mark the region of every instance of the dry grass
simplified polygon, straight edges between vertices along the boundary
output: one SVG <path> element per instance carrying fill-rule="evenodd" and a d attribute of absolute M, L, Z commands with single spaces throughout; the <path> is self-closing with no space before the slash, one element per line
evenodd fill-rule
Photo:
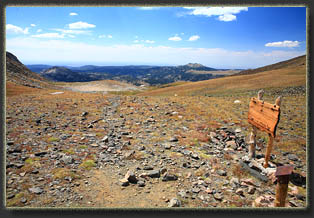
<path fill-rule="evenodd" d="M 138 94 L 145 96 L 166 95 L 173 95 L 173 93 L 177 93 L 178 96 L 192 95 L 199 94 L 223 94 L 232 91 L 232 92 L 248 90 L 275 87 L 287 87 L 292 85 L 297 86 L 304 85 L 306 82 L 306 70 L 305 65 L 301 67 L 290 68 L 268 71 L 251 75 L 243 75 L 220 78 L 203 81 L 186 83 L 186 84 L 149 91 Z"/>

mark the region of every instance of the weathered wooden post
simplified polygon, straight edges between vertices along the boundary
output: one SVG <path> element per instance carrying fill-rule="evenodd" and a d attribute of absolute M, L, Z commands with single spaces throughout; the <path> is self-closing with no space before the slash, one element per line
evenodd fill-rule
<path fill-rule="evenodd" d="M 257 129 L 256 128 L 253 124 L 252 126 L 253 130 L 251 131 L 249 145 L 250 143 L 249 152 L 249 157 L 251 158 L 255 158 L 256 142 Z M 257 98 L 260 102 L 262 100 L 264 92 L 265 91 L 261 90 L 258 93 Z"/>
<path fill-rule="evenodd" d="M 275 135 L 274 136 L 270 134 L 268 134 L 269 136 L 269 138 L 266 150 L 265 159 L 264 168 L 267 168 L 268 166 L 268 162 L 270 158 L 271 150 L 272 152 L 273 142 Z M 278 108 L 280 108 L 281 102 L 281 96 L 280 96 L 276 99 L 275 104 Z M 279 116 L 278 118 L 278 123 L 279 121 Z"/>
<path fill-rule="evenodd" d="M 293 170 L 293 166 L 289 165 L 285 165 L 287 166 L 283 166 L 277 167 L 277 169 L 275 175 L 277 178 L 276 194 L 276 198 L 274 204 L 275 207 L 285 207 L 285 202 L 287 194 L 289 179 L 290 176 Z"/>
<path fill-rule="evenodd" d="M 260 90 L 257 98 L 252 98 L 249 105 L 248 121 L 252 126 L 253 130 L 250 135 L 250 139 L 249 144 L 250 144 L 249 155 L 253 159 L 255 155 L 256 139 L 256 133 L 257 129 L 268 133 L 269 138 L 268 143 L 266 150 L 264 168 L 268 168 L 268 162 L 270 158 L 270 154 L 273 146 L 273 139 L 275 138 L 277 125 L 278 125 L 280 116 L 280 109 L 281 99 L 280 95 L 276 100 L 274 105 L 263 101 L 262 99 L 264 91 Z"/>

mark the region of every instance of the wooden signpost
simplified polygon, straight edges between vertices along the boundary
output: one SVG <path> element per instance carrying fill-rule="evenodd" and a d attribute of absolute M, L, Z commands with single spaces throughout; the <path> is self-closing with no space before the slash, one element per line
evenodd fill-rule
<path fill-rule="evenodd" d="M 264 168 L 268 168 L 268 162 L 270 158 L 270 154 L 273 146 L 273 140 L 276 135 L 276 129 L 279 122 L 280 116 L 280 109 L 281 99 L 280 95 L 276 100 L 274 105 L 263 101 L 262 99 L 264 90 L 259 90 L 257 98 L 252 97 L 249 106 L 248 118 L 248 122 L 252 125 L 253 129 L 251 133 L 249 142 L 250 146 L 249 151 L 249 156 L 254 159 L 255 155 L 256 139 L 257 129 L 268 133 L 269 138 L 266 150 Z"/>

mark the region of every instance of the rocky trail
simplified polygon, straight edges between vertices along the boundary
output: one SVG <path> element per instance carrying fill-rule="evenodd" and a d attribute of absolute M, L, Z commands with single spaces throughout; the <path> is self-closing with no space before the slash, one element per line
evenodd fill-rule
<path fill-rule="evenodd" d="M 305 160 L 295 153 L 274 151 L 268 171 L 260 176 L 250 173 L 255 165 L 263 162 L 266 141 L 260 140 L 255 161 L 247 159 L 248 150 L 247 137 L 248 129 L 239 124 L 231 122 L 209 127 L 207 112 L 197 113 L 199 108 L 213 107 L 213 103 L 204 98 L 188 97 L 149 97 L 127 96 L 104 96 L 98 93 L 71 93 L 66 91 L 57 96 L 46 93 L 35 95 L 14 96 L 7 99 L 7 114 L 6 199 L 8 207 L 80 207 L 133 208 L 196 207 L 204 208 L 213 207 L 252 207 L 254 201 L 262 196 L 267 196 L 258 202 L 259 206 L 269 207 L 274 199 L 276 186 L 270 175 L 276 169 L 276 165 L 293 164 L 297 172 L 289 185 L 287 201 L 289 207 L 306 207 L 306 186 L 305 182 L 306 168 Z"/>

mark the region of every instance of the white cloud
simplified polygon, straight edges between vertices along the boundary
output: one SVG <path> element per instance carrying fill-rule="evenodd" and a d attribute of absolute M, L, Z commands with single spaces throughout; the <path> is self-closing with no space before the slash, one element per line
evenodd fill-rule
<path fill-rule="evenodd" d="M 175 36 L 168 38 L 168 40 L 173 41 L 181 41 L 182 39 L 182 38 L 176 35 L 177 36 Z"/>
<path fill-rule="evenodd" d="M 225 15 L 220 15 L 218 18 L 218 20 L 227 22 L 231 21 L 236 20 L 236 16 L 231 14 L 223 14 Z"/>
<path fill-rule="evenodd" d="M 98 38 L 111 38 L 109 39 L 113 38 L 112 35 L 99 35 Z"/>
<path fill-rule="evenodd" d="M 136 43 L 139 43 L 139 40 L 135 40 L 132 42 Z"/>
<path fill-rule="evenodd" d="M 6 29 L 7 33 L 20 34 L 29 34 L 29 28 L 22 29 L 22 28 L 11 24 L 7 24 L 6 27 Z"/>
<path fill-rule="evenodd" d="M 300 43 L 297 41 L 292 41 L 287 40 L 283 41 L 276 42 L 266 43 L 265 46 L 268 47 L 287 47 L 291 48 L 294 47 L 298 47 Z"/>
<path fill-rule="evenodd" d="M 160 9 L 160 7 L 138 7 L 139 10 L 156 10 Z"/>
<path fill-rule="evenodd" d="M 33 24 L 30 24 L 30 26 L 35 27 L 37 25 Z"/>
<path fill-rule="evenodd" d="M 192 15 L 205 16 L 209 17 L 214 16 L 218 16 L 218 20 L 227 22 L 230 21 L 236 20 L 236 18 L 235 14 L 237 14 L 241 12 L 242 11 L 248 11 L 248 8 L 246 7 L 184 7 L 185 9 L 190 10 L 192 11 L 187 14 Z"/>
<path fill-rule="evenodd" d="M 54 33 L 44 33 L 42 34 L 32 35 L 32 37 L 37 38 L 64 38 L 64 34 Z"/>
<path fill-rule="evenodd" d="M 106 62 L 137 63 L 156 63 L 156 61 L 169 65 L 182 65 L 188 63 L 200 63 L 207 66 L 217 68 L 252 68 L 259 67 L 285 60 L 305 54 L 305 51 L 297 51 L 293 50 L 283 51 L 277 50 L 268 52 L 244 51 L 237 51 L 218 48 L 193 48 L 189 47 L 181 48 L 161 46 L 148 46 L 136 44 L 128 45 L 114 45 L 110 46 L 90 44 L 81 42 L 75 42 L 63 39 L 49 39 L 33 38 L 29 37 L 25 38 L 17 37 L 19 38 L 8 38 L 6 43 L 7 49 L 11 51 L 23 61 L 42 63 L 57 62 L 78 62 L 82 65 L 84 64 Z"/>
<path fill-rule="evenodd" d="M 91 32 L 87 30 L 81 30 L 65 29 L 60 29 L 56 28 L 58 29 L 50 29 L 52 30 L 60 32 L 64 34 L 73 34 L 77 35 L 80 34 L 84 34 L 89 35 Z"/>
<path fill-rule="evenodd" d="M 72 23 L 68 25 L 70 29 L 81 29 L 94 28 L 97 26 L 93 24 L 90 24 L 86 22 L 79 21 L 79 22 Z"/>
<path fill-rule="evenodd" d="M 151 44 L 156 42 L 152 40 L 145 40 L 146 43 L 151 43 Z"/>
<path fill-rule="evenodd" d="M 39 29 L 36 31 L 37 33 L 42 32 L 42 29 Z"/>
<path fill-rule="evenodd" d="M 77 16 L 78 14 L 74 12 L 72 12 L 68 15 L 73 16 Z"/>
<path fill-rule="evenodd" d="M 199 39 L 200 37 L 198 35 L 194 35 L 190 37 L 189 40 L 190 41 L 195 41 Z"/>

